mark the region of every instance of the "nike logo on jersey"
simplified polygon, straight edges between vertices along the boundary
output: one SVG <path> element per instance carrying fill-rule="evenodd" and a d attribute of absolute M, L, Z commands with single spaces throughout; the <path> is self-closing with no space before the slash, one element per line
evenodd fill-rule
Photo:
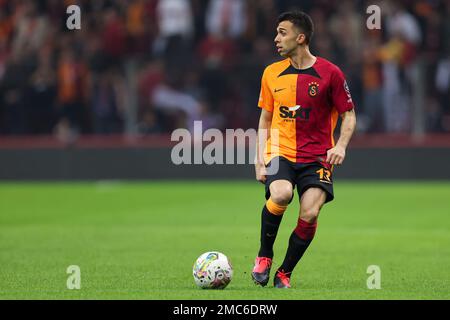
<path fill-rule="evenodd" d="M 275 89 L 274 92 L 276 93 L 280 91 L 284 90 L 287 88 L 282 88 L 280 89 Z"/>

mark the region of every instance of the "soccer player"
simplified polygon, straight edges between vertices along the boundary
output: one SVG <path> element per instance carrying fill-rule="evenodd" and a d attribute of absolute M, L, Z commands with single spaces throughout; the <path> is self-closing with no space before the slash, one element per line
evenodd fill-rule
<path fill-rule="evenodd" d="M 356 126 L 356 119 L 353 102 L 343 73 L 338 67 L 325 59 L 312 55 L 309 49 L 309 44 L 313 35 L 313 22 L 305 12 L 294 11 L 281 14 L 278 19 L 277 34 L 274 40 L 279 54 L 285 59 L 267 66 L 262 76 L 260 97 L 258 105 L 261 109 L 258 131 L 257 151 L 255 161 L 256 179 L 265 184 L 266 202 L 262 210 L 260 248 L 252 273 L 252 278 L 257 284 L 264 286 L 268 283 L 273 255 L 273 246 L 283 214 L 294 196 L 293 192 L 296 186 L 299 197 L 300 207 L 298 222 L 290 237 L 287 251 L 283 262 L 274 275 L 274 286 L 278 288 L 290 288 L 290 279 L 292 272 L 313 239 L 316 231 L 318 216 L 323 205 L 333 199 L 333 167 L 342 164 L 346 154 L 346 149 Z M 334 141 L 333 134 L 339 115 L 342 119 L 339 141 Z M 269 175 L 268 169 L 275 159 L 279 160 L 277 173 Z M 273 147 L 275 130 L 278 135 L 277 149 Z"/>

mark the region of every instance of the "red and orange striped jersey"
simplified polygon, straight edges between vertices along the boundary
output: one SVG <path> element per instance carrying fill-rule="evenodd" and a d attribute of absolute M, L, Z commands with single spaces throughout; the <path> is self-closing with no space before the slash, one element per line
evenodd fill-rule
<path fill-rule="evenodd" d="M 261 84 L 261 91 L 258 106 L 273 113 L 271 128 L 271 135 L 266 144 L 264 162 L 268 163 L 273 157 L 282 156 L 293 162 L 300 163 L 319 162 L 328 167 L 325 163 L 327 150 L 334 146 L 334 140 L 333 135 L 339 114 L 351 110 L 354 106 L 346 80 L 341 70 L 335 65 L 325 59 L 318 57 L 313 66 L 307 69 L 295 69 L 287 59 L 268 65 L 263 74 Z M 274 129 L 278 129 L 278 144 L 274 139 Z"/>

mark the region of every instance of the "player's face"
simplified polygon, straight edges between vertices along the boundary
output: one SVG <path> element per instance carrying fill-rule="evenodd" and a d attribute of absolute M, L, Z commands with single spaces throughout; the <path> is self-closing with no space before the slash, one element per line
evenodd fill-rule
<path fill-rule="evenodd" d="M 299 42 L 304 35 L 299 33 L 299 32 L 294 26 L 292 22 L 288 21 L 282 21 L 277 28 L 277 34 L 274 40 L 279 54 L 284 57 L 288 57 L 292 55 L 292 54 L 297 48 L 300 43 Z"/>

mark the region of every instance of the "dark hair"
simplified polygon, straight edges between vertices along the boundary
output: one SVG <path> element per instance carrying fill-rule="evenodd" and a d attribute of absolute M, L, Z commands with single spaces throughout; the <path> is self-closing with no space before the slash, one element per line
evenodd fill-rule
<path fill-rule="evenodd" d="M 312 20 L 310 16 L 304 12 L 300 11 L 288 11 L 290 12 L 285 12 L 281 14 L 278 18 L 278 24 L 284 21 L 290 21 L 296 27 L 302 31 L 305 35 L 305 40 L 306 44 L 309 44 L 312 38 L 314 30 L 314 26 Z"/>

